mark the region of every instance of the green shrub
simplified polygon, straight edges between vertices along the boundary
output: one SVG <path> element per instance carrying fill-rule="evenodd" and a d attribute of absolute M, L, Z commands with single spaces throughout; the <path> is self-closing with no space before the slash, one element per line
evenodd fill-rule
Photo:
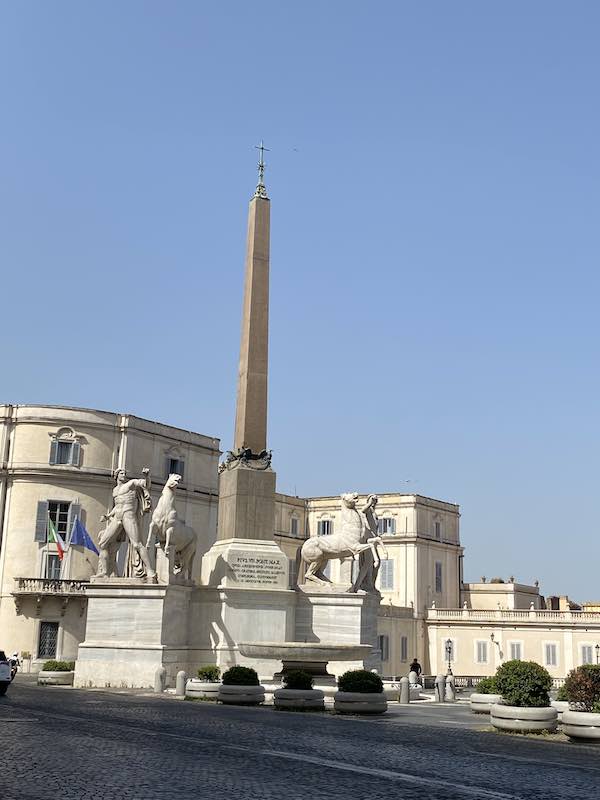
<path fill-rule="evenodd" d="M 310 690 L 313 686 L 313 677 L 307 672 L 300 670 L 291 670 L 283 676 L 283 682 L 284 688 L 294 690 Z"/>
<path fill-rule="evenodd" d="M 576 706 L 580 710 L 587 711 L 591 711 L 595 704 L 600 701 L 600 665 L 586 664 L 571 671 L 567 677 L 564 685 L 565 693 L 569 702 Z"/>
<path fill-rule="evenodd" d="M 475 688 L 475 693 L 488 694 L 498 694 L 496 687 L 496 682 L 494 677 L 483 677 L 477 684 Z"/>
<path fill-rule="evenodd" d="M 600 714 L 600 700 L 595 702 L 591 709 L 592 712 L 595 713 Z"/>
<path fill-rule="evenodd" d="M 234 666 L 227 670 L 222 677 L 222 684 L 228 685 L 259 686 L 259 681 L 257 673 L 254 669 L 242 666 Z"/>
<path fill-rule="evenodd" d="M 383 693 L 383 684 L 381 678 L 375 673 L 365 670 L 351 670 L 340 676 L 338 680 L 338 687 L 340 691 L 345 692 L 372 693 Z"/>
<path fill-rule="evenodd" d="M 505 705 L 521 707 L 546 707 L 550 705 L 550 701 L 548 692 L 552 685 L 552 680 L 547 670 L 536 662 L 515 660 L 506 662 L 498 668 L 495 678 L 495 683 L 498 693 L 502 695 Z"/>
<path fill-rule="evenodd" d="M 198 669 L 197 675 L 199 679 L 208 682 L 218 682 L 220 678 L 220 667 L 213 665 L 204 665 Z"/>
<path fill-rule="evenodd" d="M 45 671 L 66 672 L 74 670 L 75 662 L 71 661 L 69 662 L 65 661 L 47 660 L 43 665 L 42 669 Z"/>

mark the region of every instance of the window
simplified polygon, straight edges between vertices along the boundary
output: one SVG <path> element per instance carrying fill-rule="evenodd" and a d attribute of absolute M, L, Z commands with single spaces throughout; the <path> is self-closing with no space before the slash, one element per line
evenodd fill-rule
<path fill-rule="evenodd" d="M 386 635 L 378 635 L 378 645 L 381 655 L 382 661 L 389 661 L 389 637 Z"/>
<path fill-rule="evenodd" d="M 488 664 L 488 644 L 486 640 L 482 641 L 476 641 L 476 660 L 478 664 Z"/>
<path fill-rule="evenodd" d="M 61 574 L 61 562 L 58 555 L 53 553 L 47 553 L 46 570 L 46 578 L 56 580 L 60 580 Z"/>
<path fill-rule="evenodd" d="M 317 529 L 317 535 L 321 536 L 324 535 L 329 535 L 333 533 L 333 520 L 326 519 L 318 520 Z"/>
<path fill-rule="evenodd" d="M 406 662 L 408 659 L 408 636 L 401 636 L 400 641 L 400 658 L 402 662 Z"/>
<path fill-rule="evenodd" d="M 441 540 L 441 522 L 439 521 L 435 521 L 434 524 L 434 533 L 435 537 L 437 540 Z"/>
<path fill-rule="evenodd" d="M 47 543 L 48 518 L 51 519 L 58 533 L 65 542 L 68 543 L 67 537 L 71 532 L 74 521 L 76 517 L 80 516 L 81 510 L 81 506 L 77 503 L 44 500 L 38 502 L 36 515 L 34 540 L 41 543 Z"/>
<path fill-rule="evenodd" d="M 443 588 L 442 571 L 442 562 L 435 562 L 435 593 L 441 593 Z"/>
<path fill-rule="evenodd" d="M 166 464 L 166 477 L 172 474 L 180 475 L 183 481 L 184 475 L 184 461 L 180 459 L 176 458 L 172 458 L 168 457 Z"/>
<path fill-rule="evenodd" d="M 557 645 L 554 643 L 545 643 L 545 666 L 557 666 Z"/>
<path fill-rule="evenodd" d="M 292 536 L 298 536 L 298 518 L 292 516 L 290 520 L 290 532 Z"/>
<path fill-rule="evenodd" d="M 592 645 L 581 645 L 581 664 L 594 664 L 593 653 L 593 649 Z"/>
<path fill-rule="evenodd" d="M 394 559 L 382 559 L 380 563 L 380 588 L 383 590 L 393 590 L 394 586 Z"/>
<path fill-rule="evenodd" d="M 53 439 L 51 442 L 49 461 L 50 465 L 66 465 L 79 466 L 80 460 L 81 447 L 78 441 L 66 439 Z"/>
<path fill-rule="evenodd" d="M 521 660 L 522 656 L 522 649 L 521 642 L 510 642 L 510 660 Z"/>
<path fill-rule="evenodd" d="M 392 535 L 396 533 L 396 520 L 393 518 L 380 518 L 378 521 L 378 533 L 381 535 Z"/>
<path fill-rule="evenodd" d="M 39 632 L 38 658 L 55 658 L 57 650 L 58 626 L 58 622 L 41 622 Z"/>

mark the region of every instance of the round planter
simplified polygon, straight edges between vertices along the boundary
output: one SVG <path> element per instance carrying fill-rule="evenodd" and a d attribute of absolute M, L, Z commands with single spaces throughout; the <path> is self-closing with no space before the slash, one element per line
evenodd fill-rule
<path fill-rule="evenodd" d="M 387 712 L 387 700 L 384 693 L 369 693 L 347 692 L 337 691 L 334 697 L 334 710 L 339 713 L 360 714 L 380 714 Z"/>
<path fill-rule="evenodd" d="M 490 713 L 492 705 L 500 703 L 502 699 L 501 695 L 495 694 L 489 694 L 477 693 L 473 692 L 470 697 L 470 708 L 473 713 L 477 713 L 486 714 Z"/>
<path fill-rule="evenodd" d="M 422 687 L 416 684 L 409 686 L 409 698 L 411 702 L 415 701 L 420 699 Z"/>
<path fill-rule="evenodd" d="M 37 684 L 42 685 L 73 685 L 74 675 L 74 671 L 49 671 L 41 670 L 38 674 Z"/>
<path fill-rule="evenodd" d="M 494 703 L 490 711 L 491 724 L 497 729 L 515 732 L 528 732 L 555 731 L 557 727 L 557 710 L 552 707 L 531 708 L 527 707 L 516 707 Z"/>
<path fill-rule="evenodd" d="M 265 689 L 262 685 L 256 686 L 230 685 L 219 684 L 217 699 L 224 704 L 243 705 L 258 705 L 264 702 L 265 698 Z"/>
<path fill-rule="evenodd" d="M 324 692 L 318 689 L 304 690 L 295 690 L 282 688 L 276 690 L 273 695 L 275 708 L 282 709 L 311 709 L 324 710 Z"/>
<path fill-rule="evenodd" d="M 600 744 L 600 713 L 565 710 L 562 715 L 562 730 L 568 737 L 572 739 L 592 741 Z"/>
<path fill-rule="evenodd" d="M 563 701 L 551 700 L 551 706 L 557 710 L 559 725 L 562 720 L 562 716 L 564 712 L 569 710 L 569 705 L 568 701 Z"/>
<path fill-rule="evenodd" d="M 220 686 L 220 682 L 210 682 L 192 678 L 187 681 L 185 691 L 185 696 L 197 699 L 211 700 L 215 701 L 217 700 Z"/>

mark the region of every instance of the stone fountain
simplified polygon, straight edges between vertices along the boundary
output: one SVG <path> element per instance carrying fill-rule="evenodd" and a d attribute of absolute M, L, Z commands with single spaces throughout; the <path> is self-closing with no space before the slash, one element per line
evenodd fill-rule
<path fill-rule="evenodd" d="M 244 643 L 238 643 L 240 653 L 246 657 L 260 660 L 267 659 L 274 659 L 282 661 L 282 671 L 274 674 L 274 679 L 279 680 L 288 672 L 294 670 L 302 670 L 312 675 L 316 683 L 324 685 L 335 685 L 335 675 L 330 674 L 326 669 L 329 662 L 344 662 L 348 668 L 361 668 L 364 660 L 368 657 L 372 650 L 372 646 L 368 644 L 339 644 L 323 642 L 266 642 Z"/>

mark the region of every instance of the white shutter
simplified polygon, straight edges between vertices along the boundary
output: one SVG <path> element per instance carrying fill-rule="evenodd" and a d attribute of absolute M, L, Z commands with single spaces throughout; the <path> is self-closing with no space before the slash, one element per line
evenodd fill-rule
<path fill-rule="evenodd" d="M 48 504 L 48 500 L 44 501 L 38 501 L 37 507 L 36 518 L 34 541 L 46 543 L 47 539 Z"/>

